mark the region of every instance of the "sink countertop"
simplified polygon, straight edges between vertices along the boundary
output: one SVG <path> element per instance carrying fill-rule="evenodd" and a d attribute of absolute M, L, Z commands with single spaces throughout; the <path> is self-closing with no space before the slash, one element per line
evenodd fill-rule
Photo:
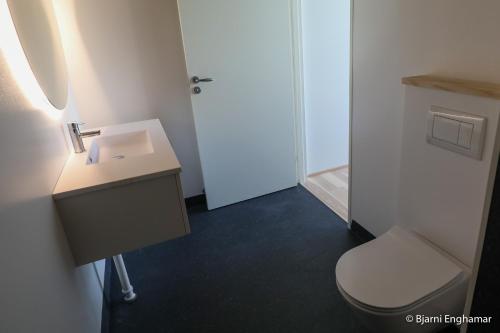
<path fill-rule="evenodd" d="M 59 178 L 53 193 L 54 199 L 59 199 L 101 189 L 112 187 L 137 181 L 172 174 L 179 173 L 181 169 L 180 165 L 168 139 L 159 120 L 151 120 L 121 124 L 99 128 L 101 132 L 100 136 L 84 138 L 83 141 L 87 151 L 79 154 L 72 153 L 69 157 Z M 119 160 L 113 160 L 96 164 L 87 164 L 88 152 L 93 139 L 110 135 L 114 135 L 143 130 L 148 130 L 154 153 L 137 156 L 132 156 Z"/>

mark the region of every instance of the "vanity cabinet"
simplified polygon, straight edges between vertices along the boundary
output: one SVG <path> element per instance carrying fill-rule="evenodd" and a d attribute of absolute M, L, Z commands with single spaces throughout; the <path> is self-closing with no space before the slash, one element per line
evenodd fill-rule
<path fill-rule="evenodd" d="M 190 230 L 180 180 L 180 166 L 158 120 L 123 125 L 110 129 L 102 128 L 103 137 L 109 137 L 136 130 L 146 130 L 152 149 L 147 154 L 140 156 L 135 155 L 92 165 L 86 163 L 86 153 L 78 154 L 71 156 L 59 181 L 53 196 L 75 261 L 78 266 L 188 234 Z M 131 151 L 132 145 L 126 149 L 121 151 Z M 106 154 L 113 147 L 106 147 Z M 92 145 L 91 140 L 84 145 Z M 114 143 L 118 140 L 107 140 Z"/>
<path fill-rule="evenodd" d="M 132 250 L 178 237 L 188 234 L 190 230 L 180 183 L 179 174 L 174 174 L 130 183 L 103 190 L 87 193 L 56 200 L 56 203 L 76 264 L 81 265 Z"/>

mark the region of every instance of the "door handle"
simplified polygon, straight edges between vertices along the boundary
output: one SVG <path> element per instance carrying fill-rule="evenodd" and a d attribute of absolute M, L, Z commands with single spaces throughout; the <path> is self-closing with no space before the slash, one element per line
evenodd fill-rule
<path fill-rule="evenodd" d="M 191 81 L 193 84 L 197 84 L 201 82 L 210 82 L 215 81 L 211 78 L 203 78 L 201 79 L 197 76 L 193 76 L 191 80 Z"/>

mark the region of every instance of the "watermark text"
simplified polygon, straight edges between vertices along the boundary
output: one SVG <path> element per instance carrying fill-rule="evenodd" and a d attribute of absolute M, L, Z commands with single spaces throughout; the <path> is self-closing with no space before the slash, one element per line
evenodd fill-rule
<path fill-rule="evenodd" d="M 450 324 L 461 325 L 465 323 L 471 324 L 473 323 L 478 324 L 489 324 L 493 320 L 491 316 L 479 316 L 469 317 L 462 315 L 463 316 L 441 315 L 434 316 L 418 315 L 406 315 L 406 323 L 414 323 L 419 325 L 434 324 L 439 324 L 443 323 L 446 324 Z"/>

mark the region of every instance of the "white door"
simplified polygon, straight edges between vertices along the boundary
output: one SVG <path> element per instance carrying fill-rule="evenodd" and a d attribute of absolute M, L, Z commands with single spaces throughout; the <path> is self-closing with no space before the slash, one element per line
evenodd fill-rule
<path fill-rule="evenodd" d="M 212 78 L 213 82 L 200 82 L 190 86 L 201 88 L 200 94 L 192 93 L 192 100 L 208 208 L 213 209 L 297 185 L 294 130 L 291 17 L 289 0 L 178 0 L 189 77 Z"/>

